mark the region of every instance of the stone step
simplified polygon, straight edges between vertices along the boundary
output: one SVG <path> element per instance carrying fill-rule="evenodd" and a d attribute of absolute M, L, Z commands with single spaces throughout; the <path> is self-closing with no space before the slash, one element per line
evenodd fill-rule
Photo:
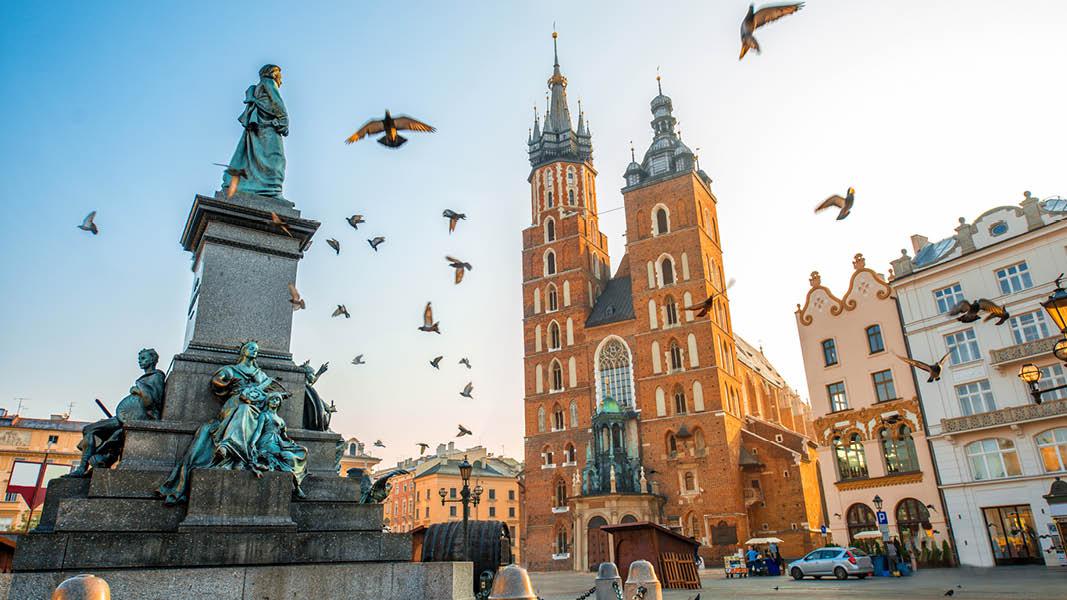
<path fill-rule="evenodd" d="M 32 533 L 21 537 L 13 568 L 17 572 L 133 568 L 164 568 L 302 564 L 315 563 L 405 562 L 411 560 L 412 542 L 410 534 L 374 532 L 339 532 L 229 531 L 224 536 L 210 529 L 177 533 L 157 532 L 74 532 Z"/>
<path fill-rule="evenodd" d="M 54 528 L 55 532 L 156 532 L 177 531 L 178 525 L 185 516 L 185 508 L 180 506 L 168 507 L 164 505 L 162 499 L 105 498 L 73 498 L 60 501 Z"/>
<path fill-rule="evenodd" d="M 167 477 L 168 473 L 164 471 L 119 469 L 92 471 L 88 494 L 92 498 L 156 498 L 158 489 Z"/>
<path fill-rule="evenodd" d="M 300 531 L 383 531 L 383 509 L 381 504 L 361 504 L 350 502 L 322 502 L 306 501 L 296 501 L 291 504 L 291 515 Z"/>

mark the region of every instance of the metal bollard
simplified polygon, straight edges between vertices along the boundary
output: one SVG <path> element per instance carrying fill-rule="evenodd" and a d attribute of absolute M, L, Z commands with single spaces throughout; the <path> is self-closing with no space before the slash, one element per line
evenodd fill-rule
<path fill-rule="evenodd" d="M 527 571 L 518 565 L 512 564 L 500 569 L 495 579 L 489 600 L 539 600 L 531 584 Z"/>
<path fill-rule="evenodd" d="M 617 600 L 617 595 L 613 587 L 613 583 L 622 588 L 622 582 L 616 565 L 611 562 L 602 562 L 599 567 L 597 573 L 595 586 L 596 590 L 596 600 Z"/>
<path fill-rule="evenodd" d="M 638 589 L 642 587 L 646 588 L 643 598 L 646 600 L 662 600 L 662 590 L 661 585 L 657 577 L 653 566 L 649 561 L 643 560 L 638 560 L 631 563 L 628 574 L 628 577 L 624 588 L 625 592 L 625 596 L 628 600 L 638 594 Z"/>
<path fill-rule="evenodd" d="M 63 581 L 52 594 L 52 600 L 110 600 L 111 598 L 109 586 L 104 579 L 88 574 L 81 574 Z"/>

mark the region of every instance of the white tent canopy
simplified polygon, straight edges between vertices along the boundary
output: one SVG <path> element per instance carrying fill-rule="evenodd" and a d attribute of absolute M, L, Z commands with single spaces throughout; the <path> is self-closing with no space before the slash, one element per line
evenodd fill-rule
<path fill-rule="evenodd" d="M 758 545 L 765 544 L 778 543 L 776 544 L 785 543 L 781 539 L 774 537 L 767 537 L 765 538 L 752 538 L 744 542 L 744 545 Z"/>
<path fill-rule="evenodd" d="M 882 539 L 882 531 L 870 530 L 857 533 L 858 534 L 853 535 L 853 539 L 857 540 L 868 539 Z"/>

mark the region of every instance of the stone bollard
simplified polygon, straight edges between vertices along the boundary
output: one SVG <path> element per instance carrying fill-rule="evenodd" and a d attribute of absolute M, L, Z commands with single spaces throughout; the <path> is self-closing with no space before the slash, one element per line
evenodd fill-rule
<path fill-rule="evenodd" d="M 51 596 L 52 600 L 110 600 L 111 598 L 109 586 L 104 579 L 88 574 L 81 574 L 63 581 L 55 590 Z"/>
<path fill-rule="evenodd" d="M 539 600 L 531 584 L 527 571 L 518 565 L 512 564 L 499 570 L 493 585 L 489 600 Z"/>
<path fill-rule="evenodd" d="M 644 600 L 662 600 L 662 589 L 653 566 L 649 561 L 643 560 L 638 560 L 631 563 L 628 574 L 628 577 L 624 589 L 624 596 L 625 600 L 632 600 L 637 593 L 639 588 L 643 587 L 647 590 L 644 595 Z"/>
<path fill-rule="evenodd" d="M 613 584 L 617 584 L 621 589 L 622 583 L 616 564 L 609 562 L 605 562 L 600 564 L 597 574 L 595 586 L 596 590 L 595 600 L 617 600 L 617 596 Z"/>

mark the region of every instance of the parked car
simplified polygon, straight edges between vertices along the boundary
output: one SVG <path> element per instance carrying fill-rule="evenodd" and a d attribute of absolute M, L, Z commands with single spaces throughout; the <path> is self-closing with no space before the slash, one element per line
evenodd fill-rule
<path fill-rule="evenodd" d="M 833 576 L 840 580 L 847 579 L 850 575 L 862 579 L 873 574 L 873 564 L 870 556 L 860 549 L 853 547 L 844 548 L 840 547 L 825 547 L 814 550 L 802 558 L 788 564 L 788 573 L 797 581 L 808 575 L 820 580 L 823 576 Z"/>

